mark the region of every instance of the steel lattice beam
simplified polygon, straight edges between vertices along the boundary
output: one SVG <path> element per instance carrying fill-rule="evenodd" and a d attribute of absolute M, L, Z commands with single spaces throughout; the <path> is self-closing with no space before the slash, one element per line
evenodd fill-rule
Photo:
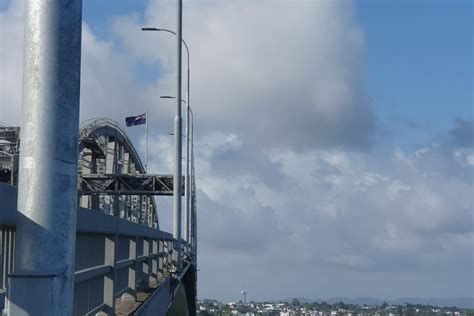
<path fill-rule="evenodd" d="M 101 194 L 114 195 L 150 195 L 173 196 L 173 175 L 152 175 L 148 174 L 130 175 L 115 175 L 111 174 L 107 175 L 99 174 L 88 174 L 79 177 L 78 192 L 82 195 L 97 195 Z M 184 177 L 182 177 L 181 186 L 184 188 Z M 184 194 L 184 189 L 180 191 Z"/>

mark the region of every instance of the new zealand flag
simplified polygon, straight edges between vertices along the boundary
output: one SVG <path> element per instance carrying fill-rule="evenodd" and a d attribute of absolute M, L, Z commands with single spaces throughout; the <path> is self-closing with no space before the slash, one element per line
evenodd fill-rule
<path fill-rule="evenodd" d="M 134 116 L 126 117 L 125 122 L 126 122 L 126 126 L 131 126 L 145 124 L 146 122 L 146 113 L 143 113 L 143 114 L 136 116 Z"/>

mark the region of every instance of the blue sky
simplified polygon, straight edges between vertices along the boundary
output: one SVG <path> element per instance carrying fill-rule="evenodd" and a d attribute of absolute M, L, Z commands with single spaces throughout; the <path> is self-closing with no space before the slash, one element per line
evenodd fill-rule
<path fill-rule="evenodd" d="M 185 1 L 184 35 L 191 49 L 191 102 L 196 118 L 196 168 L 198 181 L 200 262 L 199 295 L 229 301 L 240 299 L 241 286 L 246 286 L 249 300 L 299 296 L 313 298 L 374 296 L 383 299 L 409 296 L 428 297 L 474 296 L 473 225 L 474 156 L 473 133 L 473 10 L 471 1 L 400 1 Z M 162 0 L 84 0 L 81 93 L 81 119 L 106 116 L 122 123 L 125 116 L 140 114 L 150 107 L 150 172 L 168 173 L 171 169 L 173 106 L 158 96 L 174 94 L 174 41 L 166 34 L 147 34 L 139 30 L 143 25 L 174 28 L 174 1 Z M 0 0 L 0 120 L 15 125 L 20 123 L 22 46 L 22 0 Z M 171 230 L 171 202 L 166 199 L 158 199 L 161 229 Z M 144 128 L 127 128 L 140 152 L 144 153 Z"/>
<path fill-rule="evenodd" d="M 473 67 L 472 28 L 473 2 L 468 0 L 441 0 L 385 1 L 364 0 L 355 2 L 355 15 L 364 32 L 365 42 L 364 54 L 365 80 L 368 92 L 383 130 L 385 125 L 402 133 L 395 137 L 400 146 L 412 146 L 428 141 L 442 130 L 449 128 L 455 119 L 472 117 L 473 113 Z M 83 0 L 83 18 L 99 39 L 109 39 L 115 37 L 110 28 L 116 16 L 135 15 L 143 22 L 148 0 L 121 0 L 117 1 L 105 0 Z M 135 63 L 137 79 L 147 84 L 160 74 L 154 65 L 139 60 Z M 12 0 L 0 0 L 0 10 L 5 11 Z M 116 48 L 121 49 L 120 42 L 116 42 Z"/>
<path fill-rule="evenodd" d="M 110 25 L 113 21 L 114 17 L 123 15 L 134 14 L 142 17 L 146 8 L 148 1 L 144 0 L 139 0 L 135 1 L 125 0 L 114 1 L 110 0 L 83 0 L 83 20 L 88 23 L 98 38 L 107 38 L 111 36 Z"/>
<path fill-rule="evenodd" d="M 437 0 L 433 1 L 416 0 L 414 1 L 358 1 L 356 5 L 356 16 L 364 30 L 366 42 L 365 51 L 366 75 L 367 88 L 372 99 L 382 124 L 420 126 L 415 130 L 404 131 L 395 139 L 401 146 L 413 146 L 431 140 L 437 133 L 449 127 L 454 119 L 472 117 L 473 113 L 473 56 L 472 40 L 473 36 L 473 1 L 456 0 L 452 1 Z"/>
<path fill-rule="evenodd" d="M 431 141 L 443 131 L 451 127 L 455 119 L 472 117 L 473 113 L 472 75 L 473 71 L 472 25 L 473 5 L 471 1 L 465 0 L 449 1 L 445 0 L 383 1 L 364 0 L 355 2 L 355 18 L 364 30 L 365 46 L 364 50 L 365 80 L 368 93 L 376 113 L 379 133 L 376 141 L 382 150 L 394 145 L 409 149 Z M 115 38 L 109 27 L 117 16 L 133 14 L 142 22 L 148 1 L 144 0 L 131 1 L 127 0 L 114 1 L 108 0 L 91 1 L 84 0 L 83 17 L 99 39 Z M 159 76 L 157 65 L 136 59 L 135 68 L 137 78 L 141 83 L 148 84 Z M 116 42 L 116 49 L 122 49 L 120 42 Z"/>

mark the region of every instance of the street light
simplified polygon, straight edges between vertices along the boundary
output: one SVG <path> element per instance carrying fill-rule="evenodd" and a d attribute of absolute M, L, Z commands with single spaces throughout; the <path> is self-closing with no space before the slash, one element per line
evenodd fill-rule
<path fill-rule="evenodd" d="M 190 172 L 190 162 L 188 158 L 186 159 L 185 196 L 185 218 L 184 218 L 186 230 L 186 239 L 189 243 L 189 229 L 190 207 L 191 200 L 190 197 L 190 184 L 188 180 Z M 181 36 L 181 41 L 184 45 L 187 53 L 187 83 L 186 102 L 185 102 L 187 110 L 186 113 L 186 131 L 187 139 L 189 139 L 189 115 L 190 109 L 189 105 L 190 87 L 190 59 L 189 48 L 185 40 Z M 141 28 L 142 31 L 147 31 L 166 32 L 177 36 L 177 33 L 171 30 L 163 28 L 145 27 Z M 189 144 L 189 140 L 186 143 L 186 157 L 189 157 L 189 150 L 190 152 Z M 174 97 L 167 96 L 165 98 L 172 98 Z"/>
<path fill-rule="evenodd" d="M 193 221 L 192 216 L 190 208 L 191 202 L 192 204 L 190 193 L 190 170 L 191 166 L 190 157 L 190 122 L 189 118 L 191 113 L 192 126 L 193 124 L 193 114 L 192 109 L 189 105 L 189 93 L 188 91 L 186 100 L 181 99 L 181 102 L 185 104 L 187 109 L 186 116 L 186 166 L 185 189 L 185 218 L 184 218 L 186 233 L 185 231 L 186 240 L 189 244 L 191 236 L 192 223 L 190 226 L 190 221 Z M 176 97 L 168 95 L 163 95 L 159 97 L 162 99 L 176 99 Z M 188 67 L 188 90 L 189 88 L 189 65 Z M 189 64 L 189 50 L 188 52 L 188 66 Z M 188 47 L 183 40 L 186 48 Z M 174 34 L 174 32 L 170 31 L 171 32 Z M 192 153 L 191 157 L 193 157 Z"/>
<path fill-rule="evenodd" d="M 162 99 L 176 99 L 176 97 L 167 95 L 163 95 L 159 97 Z M 187 104 L 186 100 L 182 99 L 181 98 L 181 102 L 185 104 L 186 106 Z"/>
<path fill-rule="evenodd" d="M 177 93 L 176 114 L 174 122 L 174 139 L 175 151 L 174 164 L 173 187 L 173 236 L 176 241 L 174 247 L 176 252 L 177 270 L 178 276 L 182 270 L 181 245 L 181 186 L 182 164 L 181 160 L 182 156 L 182 140 L 181 136 L 182 132 L 181 106 L 182 88 L 182 42 L 184 42 L 182 38 L 182 0 L 177 0 L 177 32 L 166 30 L 166 32 L 173 33 L 177 36 Z M 142 28 L 143 31 L 165 31 L 164 29 L 148 28 Z M 189 90 L 189 51 L 187 45 L 185 45 L 188 55 L 188 92 Z M 188 198 L 188 192 L 186 192 L 186 198 Z M 187 93 L 187 98 L 189 98 L 189 93 Z"/>

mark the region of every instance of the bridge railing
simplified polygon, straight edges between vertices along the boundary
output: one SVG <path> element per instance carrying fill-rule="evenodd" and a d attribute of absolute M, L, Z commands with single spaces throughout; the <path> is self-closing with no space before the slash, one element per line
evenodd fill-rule
<path fill-rule="evenodd" d="M 170 260 L 173 250 L 173 240 L 170 234 L 156 230 L 86 209 L 78 209 L 78 222 L 76 244 L 75 303 L 75 315 L 82 315 L 86 313 L 101 311 L 113 314 L 119 309 L 128 309 L 132 306 L 139 305 L 149 290 L 155 288 L 165 281 L 172 268 Z M 88 223 L 87 227 L 82 223 Z"/>
<path fill-rule="evenodd" d="M 6 288 L 8 283 L 8 275 L 13 272 L 14 262 L 14 251 L 15 231 L 15 227 L 2 225 L 0 228 L 0 310 L 2 310 L 4 306 L 4 301 L 6 292 Z"/>
<path fill-rule="evenodd" d="M 173 262 L 174 254 L 173 246 L 174 240 L 171 234 L 88 209 L 78 208 L 77 213 L 77 220 L 74 303 L 74 315 L 94 314 L 101 312 L 107 315 L 113 315 L 118 314 L 120 310 L 135 310 L 151 295 L 159 288 L 169 286 L 169 278 L 176 270 Z M 0 199 L 2 203 L 0 207 L 0 277 L 1 287 L 0 291 L 4 295 L 8 287 L 8 275 L 14 271 L 14 255 L 16 204 L 16 187 L 0 183 Z M 190 254 L 190 247 L 187 243 L 183 243 L 183 253 Z M 0 296 L 0 310 L 3 302 Z"/>

